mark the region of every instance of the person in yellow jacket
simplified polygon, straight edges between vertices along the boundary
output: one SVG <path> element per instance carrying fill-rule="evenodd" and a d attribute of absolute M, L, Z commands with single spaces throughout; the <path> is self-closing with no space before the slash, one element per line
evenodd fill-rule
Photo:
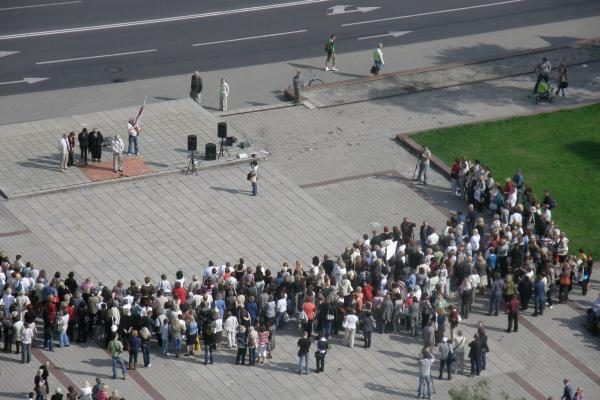
<path fill-rule="evenodd" d="M 383 44 L 379 43 L 378 47 L 374 50 L 373 54 L 374 64 L 373 72 L 376 76 L 382 68 L 384 64 L 383 54 L 382 50 L 383 48 Z"/>

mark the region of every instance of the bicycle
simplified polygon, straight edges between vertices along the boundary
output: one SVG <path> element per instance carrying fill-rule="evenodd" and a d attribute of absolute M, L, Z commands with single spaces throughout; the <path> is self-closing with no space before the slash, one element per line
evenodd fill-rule
<path fill-rule="evenodd" d="M 310 87 L 314 84 L 316 85 L 320 85 L 324 84 L 324 81 L 319 78 L 315 75 L 315 73 L 314 69 L 309 69 L 311 70 L 306 70 L 305 76 L 308 80 L 308 84 L 306 86 Z"/>

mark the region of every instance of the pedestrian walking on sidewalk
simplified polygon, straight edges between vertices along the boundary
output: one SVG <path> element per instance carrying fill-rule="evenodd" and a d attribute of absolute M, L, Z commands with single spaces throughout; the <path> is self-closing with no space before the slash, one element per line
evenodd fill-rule
<path fill-rule="evenodd" d="M 201 103 L 201 94 L 203 87 L 203 83 L 199 71 L 195 71 L 192 75 L 191 80 L 191 85 L 190 96 L 193 100 L 199 104 Z"/>
<path fill-rule="evenodd" d="M 293 78 L 293 84 L 295 103 L 296 105 L 300 104 L 301 100 L 300 87 L 303 86 L 301 71 L 298 69 L 295 76 Z"/>
<path fill-rule="evenodd" d="M 378 47 L 374 50 L 373 55 L 373 66 L 371 70 L 371 71 L 374 75 L 378 75 L 384 64 L 383 54 L 382 50 L 383 48 L 383 44 L 379 43 Z"/>
<path fill-rule="evenodd" d="M 325 71 L 337 71 L 337 69 L 335 65 L 336 63 L 335 46 L 335 42 L 336 38 L 335 34 L 331 34 L 330 38 L 328 40 L 325 45 L 325 51 L 327 55 L 326 60 L 325 67 Z M 329 63 L 331 60 L 331 68 L 329 68 Z"/>
<path fill-rule="evenodd" d="M 535 70 L 537 74 L 537 78 L 536 83 L 534 87 L 534 93 L 537 93 L 537 90 L 539 85 L 542 80 L 546 83 L 548 83 L 550 71 L 551 71 L 551 64 L 549 60 L 545 57 L 544 56 L 541 63 L 537 65 Z"/>
<path fill-rule="evenodd" d="M 117 172 L 122 173 L 123 171 L 123 164 L 122 155 L 124 148 L 124 144 L 122 140 L 118 134 L 115 134 L 112 141 L 113 161 L 113 170 L 116 174 Z"/>
<path fill-rule="evenodd" d="M 560 63 L 558 69 L 558 74 L 559 86 L 557 90 L 556 91 L 556 95 L 558 95 L 562 90 L 562 97 L 566 96 L 565 95 L 565 90 L 568 86 L 567 70 L 566 66 L 562 63 Z"/>
<path fill-rule="evenodd" d="M 220 87 L 220 110 L 223 111 L 227 111 L 229 98 L 230 90 L 228 83 L 226 82 L 224 78 L 221 78 Z"/>
<path fill-rule="evenodd" d="M 139 154 L 138 139 L 139 133 L 140 135 L 140 130 L 136 123 L 135 118 L 130 118 L 127 125 L 128 137 L 128 150 L 127 154 L 129 155 L 133 154 L 137 155 Z"/>
<path fill-rule="evenodd" d="M 78 138 L 80 149 L 81 154 L 80 155 L 80 162 L 84 164 L 84 165 L 88 165 L 88 143 L 89 145 L 88 136 L 89 136 L 88 132 L 86 128 L 82 128 L 84 129 L 79 133 Z"/>
<path fill-rule="evenodd" d="M 61 160 L 60 165 L 60 169 L 62 173 L 66 170 L 68 162 L 69 152 L 68 136 L 65 132 L 59 140 L 58 145 L 58 149 L 60 153 Z"/>

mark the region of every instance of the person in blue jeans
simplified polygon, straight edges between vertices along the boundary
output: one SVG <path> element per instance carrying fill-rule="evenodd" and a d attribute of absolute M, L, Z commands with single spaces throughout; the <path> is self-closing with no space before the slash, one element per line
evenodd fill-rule
<path fill-rule="evenodd" d="M 151 366 L 150 359 L 150 346 L 151 334 L 147 327 L 143 327 L 140 332 L 141 346 L 142 353 L 143 357 L 144 367 L 147 368 Z"/>
<path fill-rule="evenodd" d="M 141 348 L 141 340 L 138 334 L 138 330 L 133 330 L 129 339 L 129 370 L 136 370 L 137 364 L 138 354 Z"/>
<path fill-rule="evenodd" d="M 309 364 L 309 354 L 311 345 L 311 341 L 309 337 L 308 331 L 305 330 L 303 333 L 303 337 L 299 339 L 297 345 L 299 348 L 298 352 L 299 362 L 299 366 L 298 373 L 302 375 L 303 369 L 305 375 L 310 375 Z"/>
<path fill-rule="evenodd" d="M 503 279 L 500 278 L 500 273 L 496 272 L 494 275 L 494 279 L 492 283 L 491 288 L 490 306 L 488 315 L 493 315 L 498 316 L 499 305 L 503 295 L 506 286 Z"/>
<path fill-rule="evenodd" d="M 123 379 L 126 379 L 127 373 L 125 366 L 125 363 L 122 357 L 123 347 L 122 343 L 118 339 L 118 335 L 115 333 L 112 340 L 108 343 L 108 350 L 111 354 L 112 362 L 112 378 L 116 379 L 117 375 L 116 371 L 117 363 L 120 367 L 123 375 Z"/>
<path fill-rule="evenodd" d="M 432 399 L 432 391 L 431 368 L 432 365 L 435 360 L 434 356 L 427 351 L 428 350 L 423 350 L 420 356 L 418 364 L 419 364 L 419 383 L 417 395 L 417 398 L 420 399 L 425 395 L 424 391 L 424 386 L 427 385 L 427 398 L 430 400 Z"/>
<path fill-rule="evenodd" d="M 481 320 L 478 324 L 478 333 L 480 344 L 481 349 L 481 353 L 479 367 L 480 371 L 486 370 L 486 356 L 489 351 L 488 342 L 488 338 L 486 334 L 485 329 Z"/>
<path fill-rule="evenodd" d="M 534 284 L 534 312 L 533 316 L 543 315 L 544 308 L 545 304 L 546 286 L 542 277 L 543 276 L 538 275 Z"/>

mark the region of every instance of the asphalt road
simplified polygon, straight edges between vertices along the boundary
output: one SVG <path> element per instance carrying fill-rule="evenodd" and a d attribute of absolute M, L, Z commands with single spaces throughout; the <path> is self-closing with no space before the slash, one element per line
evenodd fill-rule
<path fill-rule="evenodd" d="M 354 7 L 329 9 L 340 5 L 328 0 L 302 0 L 277 3 L 272 0 L 185 1 L 131 0 L 125 5 L 119 0 L 21 0 L 2 1 L 0 8 L 0 95 L 6 95 L 160 77 L 199 71 L 212 71 L 324 55 L 323 44 L 333 31 L 338 37 L 336 46 L 338 53 L 374 48 L 380 40 L 387 46 L 405 44 L 600 15 L 600 2 L 593 0 L 565 1 L 561 0 L 430 0 L 403 2 L 388 0 L 352 2 Z M 26 77 L 41 77 L 49 79 L 32 84 L 22 81 Z M 391 31 L 411 31 L 398 37 L 384 36 Z M 367 12 L 354 11 L 356 7 L 380 7 Z"/>

